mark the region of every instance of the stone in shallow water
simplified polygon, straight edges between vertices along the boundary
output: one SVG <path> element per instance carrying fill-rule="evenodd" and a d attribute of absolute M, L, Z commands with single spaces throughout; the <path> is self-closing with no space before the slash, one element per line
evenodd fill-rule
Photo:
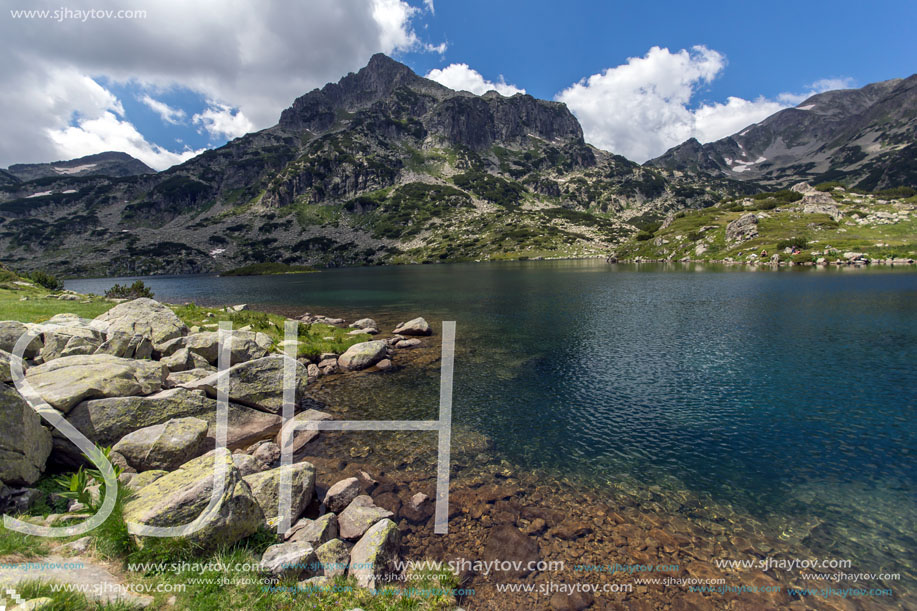
<path fill-rule="evenodd" d="M 419 335 L 432 335 L 432 330 L 430 326 L 424 318 L 418 317 L 407 322 L 401 323 L 394 329 L 393 334 L 400 335 L 418 336 Z"/>
<path fill-rule="evenodd" d="M 525 576 L 530 572 L 527 567 L 528 563 L 539 560 L 540 556 L 538 545 L 534 540 L 527 536 L 511 525 L 498 525 L 490 529 L 485 547 L 483 556 L 485 561 L 502 561 L 519 562 L 520 569 L 516 571 L 509 571 L 504 574 L 509 577 L 519 578 Z"/>
<path fill-rule="evenodd" d="M 338 513 L 348 506 L 361 492 L 358 478 L 352 477 L 340 481 L 331 486 L 327 491 L 323 500 L 326 507 L 330 512 Z"/>
<path fill-rule="evenodd" d="M 365 369 L 375 364 L 381 360 L 386 356 L 388 346 L 386 342 L 381 340 L 373 340 L 375 341 L 364 342 L 353 345 L 338 358 L 337 362 L 340 367 L 346 371 L 353 371 Z"/>

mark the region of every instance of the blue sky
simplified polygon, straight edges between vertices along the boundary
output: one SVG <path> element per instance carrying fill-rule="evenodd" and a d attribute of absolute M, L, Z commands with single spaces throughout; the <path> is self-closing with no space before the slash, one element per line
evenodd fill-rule
<path fill-rule="evenodd" d="M 517 91 L 565 102 L 581 122 L 588 142 L 642 162 L 693 136 L 704 142 L 726 136 L 816 92 L 911 75 L 917 65 L 917 45 L 912 30 L 917 20 L 917 3 L 911 1 L 857 2 L 675 2 L 455 0 L 305 0 L 295 4 L 279 0 L 244 3 L 167 0 L 97 0 L 96 10 L 133 10 L 137 13 L 67 17 L 0 14 L 0 47 L 6 60 L 0 71 L 0 147 L 0 164 L 66 159 L 105 150 L 124 150 L 160 170 L 246 132 L 271 126 L 296 96 L 363 66 L 373 52 L 384 52 L 448 86 L 482 93 L 491 87 L 508 96 Z M 31 8 L 53 11 L 63 7 L 58 0 L 36 0 Z"/>

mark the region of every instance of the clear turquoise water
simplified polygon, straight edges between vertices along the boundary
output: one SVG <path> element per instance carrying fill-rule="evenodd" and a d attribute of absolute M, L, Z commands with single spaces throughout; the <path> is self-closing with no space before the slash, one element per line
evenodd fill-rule
<path fill-rule="evenodd" d="M 757 271 L 710 267 L 608 265 L 595 262 L 567 261 L 340 269 L 316 274 L 238 278 L 170 277 L 144 279 L 162 300 L 287 305 L 315 312 L 362 314 L 402 319 L 422 315 L 432 321 L 457 320 L 459 348 L 454 412 L 457 423 L 492 437 L 497 451 L 518 465 L 604 481 L 627 478 L 644 484 L 672 483 L 763 518 L 775 515 L 822 524 L 823 546 L 847 544 L 882 552 L 871 559 L 889 566 L 913 555 L 917 482 L 917 274 L 910 271 L 795 270 Z M 368 417 L 434 416 L 438 390 L 432 377 L 425 384 L 401 382 L 407 400 L 397 406 L 371 401 L 364 406 Z M 99 293 L 121 279 L 68 281 L 68 289 Z"/>

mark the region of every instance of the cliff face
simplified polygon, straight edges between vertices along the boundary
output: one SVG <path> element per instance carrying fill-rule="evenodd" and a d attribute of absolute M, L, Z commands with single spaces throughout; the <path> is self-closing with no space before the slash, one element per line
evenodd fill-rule
<path fill-rule="evenodd" d="M 780 187 L 804 180 L 814 183 L 837 180 L 869 190 L 917 183 L 917 76 L 897 79 L 871 84 L 860 89 L 832 91 L 812 96 L 794 108 L 783 110 L 729 137 L 703 145 L 692 139 L 646 164 L 653 167 L 693 172 Z"/>

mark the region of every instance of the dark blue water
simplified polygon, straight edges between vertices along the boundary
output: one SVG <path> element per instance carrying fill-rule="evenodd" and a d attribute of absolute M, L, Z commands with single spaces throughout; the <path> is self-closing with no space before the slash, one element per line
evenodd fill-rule
<path fill-rule="evenodd" d="M 316 274 L 238 278 L 178 277 L 145 279 L 161 300 L 288 305 L 315 312 L 374 315 L 392 320 L 424 315 L 429 321 L 457 320 L 459 350 L 456 371 L 455 419 L 458 423 L 491 436 L 498 451 L 517 464 L 606 481 L 627 477 L 648 484 L 667 479 L 754 514 L 816 512 L 829 505 L 873 533 L 894 524 L 912 529 L 917 475 L 917 276 L 914 272 L 818 270 L 754 271 L 709 267 L 615 266 L 592 262 L 526 262 L 497 264 L 418 266 L 333 270 Z M 413 386 L 399 411 L 435 415 L 437 388 L 431 384 Z M 99 293 L 119 279 L 68 281 L 68 289 Z M 367 416 L 393 418 L 393 404 L 366 404 Z M 863 518 L 868 509 L 882 506 L 883 517 Z"/>

